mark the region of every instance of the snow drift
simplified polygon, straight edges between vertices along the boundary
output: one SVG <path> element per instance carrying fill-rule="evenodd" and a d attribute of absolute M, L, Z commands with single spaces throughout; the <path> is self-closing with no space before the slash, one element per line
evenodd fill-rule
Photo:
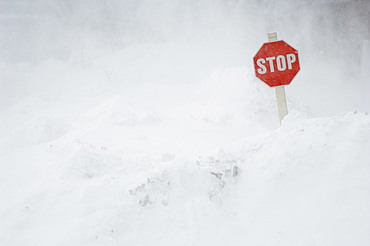
<path fill-rule="evenodd" d="M 109 56 L 92 61 L 91 67 L 80 71 L 63 63 L 64 75 L 57 78 L 65 82 L 61 88 L 45 87 L 45 94 L 30 92 L 30 97 L 4 106 L 0 113 L 3 120 L 0 144 L 0 245 L 42 245 L 208 245 L 310 245 L 369 245 L 370 211 L 369 184 L 370 166 L 370 116 L 366 113 L 354 111 L 327 117 L 312 117 L 294 98 L 289 101 L 290 113 L 279 128 L 273 94 L 269 88 L 254 79 L 247 67 L 235 68 L 219 67 L 211 72 L 199 68 L 196 75 L 186 78 L 203 82 L 185 83 L 182 79 L 176 84 L 177 74 L 156 72 L 152 79 L 147 76 L 136 77 L 132 69 L 119 73 L 119 68 L 109 64 L 117 59 L 122 61 L 121 66 L 140 68 L 144 65 L 159 69 L 154 58 L 132 48 L 125 51 L 124 57 Z M 185 63 L 173 63 L 174 70 L 179 69 Z M 169 50 L 163 63 L 172 61 Z M 107 70 L 117 75 L 114 79 L 108 76 Z M 141 83 L 124 84 L 139 78 Z M 37 74 L 37 68 L 29 68 L 31 72 Z M 59 66 L 53 62 L 48 66 Z"/>

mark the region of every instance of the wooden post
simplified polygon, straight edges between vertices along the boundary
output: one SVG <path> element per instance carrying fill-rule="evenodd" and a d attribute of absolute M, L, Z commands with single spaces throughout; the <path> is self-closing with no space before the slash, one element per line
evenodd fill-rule
<path fill-rule="evenodd" d="M 278 111 L 280 123 L 280 125 L 285 116 L 288 115 L 288 112 L 286 99 L 285 90 L 284 86 L 276 86 L 275 89 L 277 101 Z M 270 42 L 277 41 L 277 33 L 275 32 L 273 33 L 268 33 L 268 41 Z"/>
<path fill-rule="evenodd" d="M 277 38 L 277 33 L 275 32 L 271 33 L 266 34 L 268 35 L 268 41 L 270 42 L 279 40 Z"/>
<path fill-rule="evenodd" d="M 280 124 L 281 126 L 281 123 L 285 116 L 288 115 L 288 112 L 286 100 L 285 90 L 284 86 L 279 86 L 275 87 L 276 96 L 277 100 L 278 109 Z"/>

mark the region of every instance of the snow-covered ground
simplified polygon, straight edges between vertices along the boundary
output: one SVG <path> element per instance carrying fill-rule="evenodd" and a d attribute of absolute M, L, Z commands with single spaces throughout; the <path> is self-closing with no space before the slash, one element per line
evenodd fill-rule
<path fill-rule="evenodd" d="M 1 102 L 0 155 L 0 245 L 14 246 L 151 245 L 212 245 L 341 246 L 370 245 L 370 117 L 367 113 L 352 110 L 321 117 L 331 108 L 323 100 L 320 112 L 320 98 L 312 100 L 296 87 L 300 83 L 307 87 L 304 71 L 299 75 L 288 90 L 289 114 L 279 127 L 274 91 L 255 78 L 249 67 L 226 67 L 219 61 L 227 61 L 228 57 L 220 57 L 203 47 L 199 48 L 184 45 L 154 44 L 130 46 L 121 51 L 110 52 L 84 51 L 83 56 L 77 51 L 67 63 L 50 60 L 36 66 L 25 64 L 0 64 L 4 90 Z M 344 85 L 336 91 L 339 95 L 327 95 L 338 100 L 344 94 L 356 95 Z"/>

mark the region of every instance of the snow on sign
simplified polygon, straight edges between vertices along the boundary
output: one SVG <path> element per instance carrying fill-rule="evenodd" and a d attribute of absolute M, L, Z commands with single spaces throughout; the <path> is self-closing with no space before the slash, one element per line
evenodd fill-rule
<path fill-rule="evenodd" d="M 271 87 L 281 86 L 290 84 L 290 83 L 300 69 L 299 61 L 298 56 L 298 51 L 293 48 L 284 41 L 281 40 L 272 42 L 264 43 L 253 59 L 255 68 L 256 76 L 264 82 Z"/>

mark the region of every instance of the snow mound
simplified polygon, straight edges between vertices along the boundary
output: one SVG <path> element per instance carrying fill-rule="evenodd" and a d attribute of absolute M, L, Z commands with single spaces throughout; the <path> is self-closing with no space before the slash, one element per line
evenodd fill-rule
<path fill-rule="evenodd" d="M 44 143 L 55 140 L 61 137 L 67 133 L 70 129 L 70 127 L 67 120 L 62 117 L 54 115 L 48 115 L 44 116 L 40 115 L 33 118 L 24 122 L 20 125 L 11 130 L 7 135 L 0 140 L 0 146 L 5 149 L 9 148 L 22 147 Z"/>
<path fill-rule="evenodd" d="M 45 173 L 54 177 L 46 180 L 35 193 L 27 193 L 24 199 L 6 213 L 1 214 L 0 228 L 3 233 L 0 241 L 7 245 L 21 245 L 26 242 L 35 244 L 56 245 L 224 245 L 232 238 L 234 245 L 244 245 L 247 241 L 255 245 L 335 245 L 342 246 L 354 244 L 367 245 L 370 241 L 367 229 L 370 225 L 369 175 L 370 145 L 370 116 L 364 113 L 356 112 L 342 114 L 335 117 L 308 119 L 296 111 L 283 120 L 282 127 L 228 146 L 216 153 L 194 159 L 135 159 L 126 156 L 124 152 L 118 152 L 74 140 L 72 144 L 66 137 L 57 140 L 52 147 L 48 147 L 45 158 L 54 160 L 54 173 L 49 165 Z M 39 163 L 40 159 L 27 159 L 27 164 Z M 50 225 L 57 225 L 58 230 L 51 230 Z M 45 171 L 40 164 L 39 172 Z M 33 235 L 31 240 L 27 235 Z"/>
<path fill-rule="evenodd" d="M 224 197 L 223 200 L 226 207 L 238 213 L 238 221 L 244 225 L 238 228 L 243 228 L 245 233 L 242 238 L 252 240 L 255 244 L 264 245 L 351 245 L 354 241 L 359 245 L 365 245 L 370 242 L 370 238 L 365 228 L 370 228 L 370 200 L 368 196 L 370 168 L 369 164 L 370 156 L 370 116 L 364 113 L 352 112 L 329 118 L 304 119 L 298 114 L 293 114 L 285 119 L 282 128 L 238 144 L 239 148 L 234 149 L 233 155 L 239 156 L 245 162 L 241 167 L 243 171 L 239 184 L 235 191 L 236 195 L 231 199 Z M 264 237 L 268 232 L 269 238 Z"/>
<path fill-rule="evenodd" d="M 44 116 L 47 111 L 58 103 L 59 97 L 57 94 L 38 93 L 27 97 L 14 104 L 9 106 L 0 112 L 1 117 L 4 117 L 5 120 L 1 121 L 0 136 L 3 136 L 7 134 L 12 130 L 28 121 L 34 117 Z"/>
<path fill-rule="evenodd" d="M 95 178 L 103 176 L 117 166 L 121 166 L 123 162 L 119 156 L 113 154 L 106 150 L 104 146 L 97 148 L 94 146 L 81 144 L 77 151 L 72 154 L 66 161 L 63 165 L 64 165 L 64 170 L 62 176 L 68 179 L 82 180 Z"/>
<path fill-rule="evenodd" d="M 83 120 L 89 124 L 110 124 L 118 126 L 127 127 L 131 127 L 139 125 L 155 125 L 161 122 L 160 118 L 153 112 L 151 111 L 136 105 L 134 105 L 126 101 L 123 97 L 119 96 L 115 96 L 96 107 L 92 109 L 83 115 Z"/>
<path fill-rule="evenodd" d="M 344 113 L 334 117 L 322 118 L 306 119 L 299 113 L 293 112 L 284 119 L 282 127 L 274 131 L 250 138 L 248 140 L 241 143 L 242 149 L 238 149 L 236 153 L 243 153 L 244 158 L 255 165 L 273 167 L 278 168 L 303 167 L 313 166 L 321 168 L 320 165 L 334 165 L 338 167 L 362 165 L 367 165 L 367 160 L 370 156 L 370 152 L 368 150 L 370 146 L 370 116 L 366 113 L 354 112 L 348 113 Z"/>
<path fill-rule="evenodd" d="M 255 79 L 253 74 L 245 67 L 237 68 L 230 68 L 220 67 L 212 72 L 206 81 L 202 85 L 196 94 L 192 111 L 191 116 L 194 119 L 210 123 L 228 126 L 240 126 L 245 125 L 251 127 L 262 127 L 275 128 L 279 126 L 277 114 L 276 97 L 273 89 L 268 87 Z M 290 106 L 297 110 L 296 104 L 293 101 Z"/>
<path fill-rule="evenodd" d="M 249 127 L 258 126 L 262 126 L 273 130 L 279 126 L 276 97 L 274 88 L 269 87 L 256 78 L 254 74 L 246 67 L 232 68 L 220 67 L 212 72 L 196 93 L 193 118 L 202 119 L 207 122 L 230 126 L 245 125 Z M 289 111 L 297 111 L 306 116 L 310 115 L 309 109 L 303 104 L 288 94 L 287 101 Z"/>

